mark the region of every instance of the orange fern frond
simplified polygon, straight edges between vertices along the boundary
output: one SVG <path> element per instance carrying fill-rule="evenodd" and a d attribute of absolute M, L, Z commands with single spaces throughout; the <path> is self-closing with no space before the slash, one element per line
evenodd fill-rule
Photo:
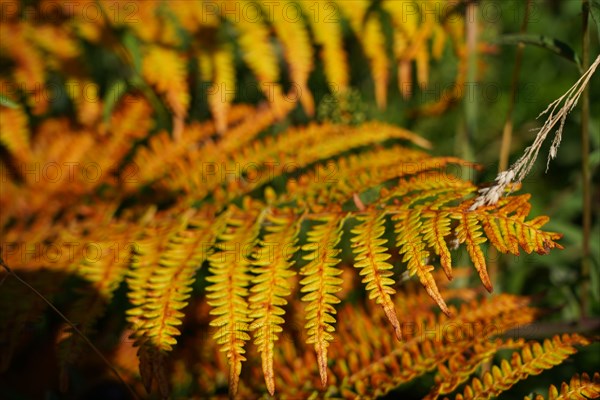
<path fill-rule="evenodd" d="M 14 84 L 18 85 L 16 89 L 22 90 L 27 96 L 27 103 L 31 108 L 33 115 L 40 115 L 47 111 L 49 101 L 49 97 L 46 91 L 45 82 L 46 75 L 44 69 L 44 64 L 42 54 L 36 46 L 28 39 L 31 28 L 31 25 L 26 22 L 4 23 L 0 28 L 0 36 L 12 39 L 4 41 L 0 46 L 9 56 L 13 61 L 15 65 L 13 70 Z"/>
<path fill-rule="evenodd" d="M 484 208 L 479 211 L 470 211 L 469 208 L 475 199 L 470 198 L 477 188 L 469 182 L 435 172 L 429 172 L 420 173 L 409 179 L 402 179 L 397 186 L 382 191 L 380 202 L 386 204 L 396 224 L 397 243 L 408 264 L 409 274 L 416 274 L 429 293 L 446 313 L 447 309 L 431 276 L 430 257 L 434 254 L 440 257 L 447 276 L 452 278 L 451 261 L 449 248 L 464 244 L 471 259 L 486 289 L 492 290 L 481 245 L 489 239 L 492 245 L 500 251 L 509 250 L 518 254 L 518 245 L 528 253 L 535 251 L 543 255 L 555 247 L 562 248 L 556 241 L 561 236 L 553 232 L 545 232 L 540 229 L 548 220 L 544 217 L 538 217 L 529 221 L 525 219 L 529 211 L 529 206 L 525 205 L 528 199 L 527 195 L 505 197 L 497 207 Z M 398 206 L 391 206 L 389 202 L 396 202 Z M 510 249 L 506 243 L 511 243 Z"/>
<path fill-rule="evenodd" d="M 319 125 L 313 124 L 300 128 L 293 128 L 275 137 L 269 136 L 262 140 L 257 140 L 242 148 L 232 147 L 231 141 L 225 141 L 222 145 L 232 149 L 230 155 L 218 145 L 209 146 L 189 155 L 190 162 L 180 161 L 180 166 L 172 177 L 171 189 L 178 189 L 180 184 L 195 194 L 195 198 L 202 198 L 210 193 L 224 202 L 248 193 L 280 175 L 293 172 L 290 167 L 302 168 L 314 162 L 334 156 L 350 149 L 362 147 L 390 139 L 406 140 L 424 147 L 429 147 L 429 142 L 408 130 L 375 122 L 370 122 L 358 127 L 337 125 L 328 123 Z M 249 178 L 242 173 L 243 169 L 255 171 L 256 175 Z M 305 150 L 301 153 L 295 151 L 301 147 Z"/>
<path fill-rule="evenodd" d="M 102 110 L 102 102 L 99 96 L 99 89 L 98 85 L 88 79 L 78 79 L 72 78 L 67 83 L 68 93 L 75 106 L 78 121 L 85 126 L 91 126 L 95 124 L 101 116 Z"/>
<path fill-rule="evenodd" d="M 425 241 L 421 235 L 422 230 L 420 218 L 420 213 L 413 211 L 407 214 L 398 214 L 392 217 L 395 222 L 395 232 L 397 236 L 397 245 L 400 250 L 400 254 L 404 255 L 402 261 L 407 263 L 407 267 L 410 275 L 412 276 L 416 274 L 419 280 L 426 289 L 428 293 L 436 302 L 440 307 L 444 313 L 449 314 L 450 312 L 440 293 L 432 274 L 434 267 L 430 264 L 429 257 L 429 253 L 425 248 Z"/>
<path fill-rule="evenodd" d="M 2 114 L 2 118 L 0 118 L 0 130 L 2 133 L 0 136 L 0 143 L 4 145 L 16 158 L 23 161 L 27 161 L 31 156 L 31 152 L 29 134 L 28 120 L 27 116 L 22 108 L 9 108 L 4 106 L 0 106 L 0 111 Z"/>
<path fill-rule="evenodd" d="M 110 118 L 108 130 L 113 136 L 127 140 L 136 139 L 140 138 L 148 134 L 153 127 L 153 116 L 154 112 L 148 101 L 144 97 L 125 94 L 120 100 Z"/>

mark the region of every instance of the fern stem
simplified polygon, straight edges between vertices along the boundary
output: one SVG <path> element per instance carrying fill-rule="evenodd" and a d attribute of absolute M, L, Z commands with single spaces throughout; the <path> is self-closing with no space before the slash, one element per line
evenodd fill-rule
<path fill-rule="evenodd" d="M 581 272 L 582 283 L 581 288 L 581 317 L 585 318 L 587 313 L 588 303 L 588 288 L 590 253 L 591 213 L 591 201 L 589 159 L 589 127 L 590 111 L 589 88 L 586 86 L 582 94 L 581 141 L 582 162 L 581 166 L 582 170 L 583 210 L 583 234 Z M 586 72 L 589 67 L 589 13 L 590 7 L 589 0 L 582 0 L 582 70 Z"/>
<path fill-rule="evenodd" d="M 74 323 L 70 321 L 67 317 L 42 294 L 17 274 L 6 264 L 0 255 L 0 264 L 6 271 L 10 275 L 11 275 L 41 299 L 58 315 L 69 325 L 71 329 L 79 335 L 90 347 L 112 372 L 116 377 L 128 390 L 135 400 L 140 398 L 133 388 L 126 382 L 116 369 L 110 362 L 90 340 L 87 336 L 76 327 Z"/>

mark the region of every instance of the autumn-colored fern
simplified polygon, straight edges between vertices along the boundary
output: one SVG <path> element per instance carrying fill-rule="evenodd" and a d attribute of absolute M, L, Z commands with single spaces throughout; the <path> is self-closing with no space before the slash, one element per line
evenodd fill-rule
<path fill-rule="evenodd" d="M 456 398 L 487 398 L 505 392 L 521 380 L 555 366 L 595 339 L 573 334 L 529 342 L 510 332 L 542 316 L 530 298 L 503 293 L 493 296 L 459 282 L 470 274 L 456 265 L 471 264 L 487 292 L 494 290 L 485 255 L 490 247 L 503 254 L 539 253 L 561 248 L 561 234 L 545 230 L 548 216 L 531 216 L 530 196 L 511 186 L 495 204 L 480 205 L 475 198 L 482 189 L 471 175 L 482 167 L 462 158 L 430 154 L 433 143 L 414 131 L 374 119 L 366 112 L 343 108 L 358 98 L 355 74 L 370 73 L 376 106 L 382 109 L 396 100 L 417 105 L 406 117 L 440 114 L 461 96 L 466 80 L 468 54 L 463 5 L 443 0 L 447 15 L 432 1 L 297 1 L 235 0 L 219 2 L 163 1 L 106 2 L 89 0 L 81 4 L 99 10 L 95 19 L 64 4 L 50 4 L 58 19 L 27 18 L 31 12 L 43 12 L 50 2 L 2 2 L 2 44 L 0 87 L 0 208 L 1 257 L 0 294 L 0 371 L 20 364 L 11 359 L 33 349 L 28 329 L 45 331 L 57 347 L 61 391 L 77 391 L 75 368 L 97 367 L 82 348 L 88 345 L 124 384 L 162 398 L 228 395 L 244 399 L 268 395 L 286 398 L 375 398 L 430 373 L 435 381 L 426 398 L 456 394 Z M 430 104 L 408 98 L 440 77 L 433 72 L 442 59 L 453 66 L 455 83 Z M 548 393 L 552 399 L 598 395 L 598 375 L 577 377 Z M 44 319 L 47 304 L 65 321 L 31 325 Z M 364 71 L 349 64 L 354 56 L 365 61 Z M 505 351 L 513 351 L 511 362 L 496 358 Z M 398 83 L 398 93 L 388 91 L 391 82 Z M 298 19 L 290 22 L 289 11 L 297 11 Z M 46 93 L 65 94 L 49 101 Z M 241 13 L 257 11 L 254 20 Z M 460 250 L 469 257 L 459 262 Z M 244 92 L 253 84 L 257 93 Z"/>

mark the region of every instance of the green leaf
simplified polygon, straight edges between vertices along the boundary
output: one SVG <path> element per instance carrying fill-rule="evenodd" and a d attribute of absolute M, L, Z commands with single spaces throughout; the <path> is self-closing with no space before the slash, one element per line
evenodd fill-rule
<path fill-rule="evenodd" d="M 6 95 L 0 93 L 0 105 L 15 109 L 19 107 L 19 104 L 15 102 L 9 98 L 5 96 Z"/>
<path fill-rule="evenodd" d="M 109 88 L 105 96 L 103 103 L 104 103 L 103 110 L 103 119 L 105 123 L 109 120 L 113 110 L 115 106 L 123 95 L 126 93 L 128 87 L 127 84 L 124 80 L 121 79 L 114 82 Z"/>
<path fill-rule="evenodd" d="M 567 44 L 559 40 L 542 35 L 532 34 L 508 34 L 506 35 L 502 35 L 499 41 L 502 44 L 514 45 L 519 44 L 534 45 L 543 48 L 552 52 L 576 64 L 581 72 L 581 62 L 576 52 Z"/>
<path fill-rule="evenodd" d="M 591 0 L 590 7 L 590 14 L 595 22 L 598 33 L 599 41 L 600 39 L 600 0 Z"/>

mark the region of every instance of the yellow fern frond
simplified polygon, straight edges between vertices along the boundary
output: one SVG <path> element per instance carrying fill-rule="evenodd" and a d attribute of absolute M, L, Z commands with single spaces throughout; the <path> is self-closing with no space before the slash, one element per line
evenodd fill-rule
<path fill-rule="evenodd" d="M 209 258 L 211 275 L 206 280 L 212 284 L 206 288 L 208 303 L 212 308 L 210 314 L 215 316 L 210 325 L 218 329 L 213 336 L 221 347 L 221 351 L 226 353 L 230 369 L 229 374 L 229 381 L 230 393 L 237 393 L 242 364 L 246 360 L 244 347 L 246 341 L 250 340 L 248 333 L 251 320 L 247 300 L 248 292 L 247 288 L 251 278 L 248 270 L 251 264 L 250 256 L 254 249 L 259 232 L 262 217 L 258 210 L 247 202 L 245 211 L 233 208 L 228 212 L 227 225 L 225 229 L 219 236 L 220 241 L 216 246 L 216 250 Z"/>
<path fill-rule="evenodd" d="M 309 75 L 313 67 L 313 50 L 303 18 L 289 19 L 285 13 L 292 9 L 300 12 L 299 8 L 295 8 L 295 3 L 290 0 L 285 0 L 278 6 L 276 11 L 272 13 L 269 10 L 272 3 L 267 0 L 261 0 L 260 3 L 263 8 L 263 12 L 272 14 L 273 18 L 271 22 L 278 38 L 283 46 L 285 58 L 289 66 L 290 75 L 293 85 L 297 86 L 297 94 L 304 109 L 309 116 L 314 115 L 314 101 L 311 93 L 307 85 Z"/>
<path fill-rule="evenodd" d="M 376 100 L 378 107 L 385 108 L 387 97 L 387 86 L 389 78 L 389 64 L 386 49 L 385 37 L 382 30 L 381 22 L 375 14 L 365 15 L 371 3 L 367 0 L 351 1 L 338 0 L 336 3 L 349 19 L 352 27 L 356 34 L 371 65 L 371 69 L 375 84 Z"/>
<path fill-rule="evenodd" d="M 355 235 L 351 240 L 356 255 L 354 267 L 361 269 L 360 275 L 365 275 L 362 282 L 367 284 L 366 289 L 370 292 L 369 297 L 382 306 L 386 315 L 393 327 L 398 340 L 402 340 L 402 333 L 393 302 L 390 296 L 396 292 L 393 288 L 395 281 L 391 278 L 393 266 L 385 261 L 392 256 L 387 253 L 385 245 L 388 240 L 381 238 L 385 230 L 385 212 L 370 210 L 367 216 L 360 216 L 356 219 L 362 222 L 351 231 Z"/>
<path fill-rule="evenodd" d="M 156 88 L 159 93 L 164 96 L 166 102 L 173 111 L 175 118 L 182 121 L 187 114 L 189 102 L 189 93 L 187 83 L 187 69 L 185 59 L 175 51 L 167 48 L 156 45 L 149 45 L 145 47 L 145 52 L 142 63 L 142 73 L 147 82 Z"/>
<path fill-rule="evenodd" d="M 544 340 L 543 344 L 533 341 L 523 348 L 520 353 L 513 353 L 510 363 L 503 359 L 500 366 L 494 365 L 490 372 L 485 372 L 482 379 L 474 378 L 465 388 L 462 394 L 457 394 L 456 399 L 488 399 L 505 391 L 521 380 L 525 379 L 530 375 L 536 375 L 561 363 L 571 355 L 577 352 L 576 346 L 584 346 L 590 344 L 589 340 L 577 334 L 557 336 Z"/>
<path fill-rule="evenodd" d="M 180 332 L 176 327 L 181 324 L 184 315 L 181 311 L 187 304 L 196 271 L 207 257 L 209 248 L 216 238 L 219 222 L 212 219 L 209 214 L 203 215 L 198 216 L 184 215 L 183 220 L 176 223 L 168 222 L 162 236 L 152 237 L 142 243 L 136 253 L 140 256 L 134 258 L 134 271 L 128 281 L 131 289 L 129 297 L 135 307 L 127 311 L 130 320 L 133 324 L 134 335 L 137 339 L 136 343 L 140 348 L 140 370 L 145 385 L 148 391 L 154 378 L 159 382 L 160 392 L 164 394 L 168 389 L 160 383 L 164 381 L 161 362 L 165 352 L 171 351 Z"/>
<path fill-rule="evenodd" d="M 307 322 L 305 327 L 308 331 L 307 343 L 314 344 L 322 385 L 325 386 L 327 382 L 327 349 L 333 337 L 335 318 L 336 311 L 334 305 L 341 301 L 334 295 L 341 290 L 342 279 L 338 277 L 342 271 L 336 268 L 341 260 L 336 256 L 341 252 L 336 247 L 340 240 L 342 232 L 341 228 L 345 217 L 334 215 L 317 219 L 320 223 L 312 227 L 307 236 L 308 244 L 304 245 L 301 249 L 311 252 L 302 258 L 310 262 L 302 268 L 300 274 L 306 277 L 299 282 L 302 286 L 301 293 L 306 293 L 301 300 L 308 303 L 305 308 Z"/>
<path fill-rule="evenodd" d="M 450 251 L 446 242 L 445 238 L 451 234 L 451 223 L 450 214 L 447 212 L 438 212 L 424 211 L 423 216 L 425 218 L 422 225 L 423 237 L 427 242 L 428 244 L 440 258 L 440 263 L 448 279 L 452 279 L 452 271 Z"/>
<path fill-rule="evenodd" d="M 328 83 L 334 93 L 340 93 L 344 92 L 348 89 L 349 79 L 349 74 L 347 62 L 347 56 L 343 46 L 342 34 L 339 22 L 338 6 L 337 8 L 334 3 L 321 3 L 308 0 L 300 0 L 299 3 L 302 8 L 303 14 L 306 15 L 314 37 L 315 43 L 322 46 L 320 57 L 322 58 Z"/>
<path fill-rule="evenodd" d="M 212 84 L 208 94 L 208 103 L 214 118 L 216 127 L 218 132 L 223 133 L 227 128 L 227 116 L 236 86 L 233 50 L 231 46 L 223 46 L 212 55 L 212 72 L 213 70 Z"/>
<path fill-rule="evenodd" d="M 551 385 L 549 389 L 548 400 L 583 400 L 600 398 L 600 373 L 596 372 L 591 379 L 588 374 L 584 373 L 582 375 L 576 374 L 570 379 L 569 383 L 563 382 L 559 390 L 556 386 Z M 529 400 L 546 400 L 542 395 L 536 395 L 533 399 L 528 396 L 524 399 Z"/>
<path fill-rule="evenodd" d="M 279 110 L 279 105 L 282 100 L 282 88 L 278 82 L 280 77 L 279 65 L 276 54 L 270 42 L 270 35 L 262 19 L 259 6 L 255 5 L 249 0 L 241 0 L 234 2 L 236 10 L 241 10 L 256 9 L 258 13 L 259 19 L 255 20 L 251 20 L 242 16 L 237 12 L 231 14 L 227 12 L 228 3 L 221 4 L 223 17 L 228 19 L 235 27 L 239 31 L 239 35 L 238 43 L 243 52 L 244 60 L 255 75 L 269 103 L 275 110 L 278 115 L 283 115 Z"/>
<path fill-rule="evenodd" d="M 283 316 L 285 312 L 282 307 L 287 304 L 286 297 L 291 294 L 290 278 L 297 273 L 289 269 L 293 264 L 292 256 L 297 252 L 297 236 L 299 232 L 299 219 L 291 212 L 278 214 L 270 214 L 266 216 L 267 232 L 261 242 L 261 246 L 257 253 L 252 272 L 256 275 L 252 280 L 253 285 L 250 290 L 250 318 L 254 319 L 248 328 L 254 332 L 255 341 L 262 358 L 262 367 L 268 391 L 272 396 L 275 390 L 274 383 L 273 354 L 274 344 L 278 339 L 277 334 L 283 330 L 280 325 L 284 323 Z"/>

